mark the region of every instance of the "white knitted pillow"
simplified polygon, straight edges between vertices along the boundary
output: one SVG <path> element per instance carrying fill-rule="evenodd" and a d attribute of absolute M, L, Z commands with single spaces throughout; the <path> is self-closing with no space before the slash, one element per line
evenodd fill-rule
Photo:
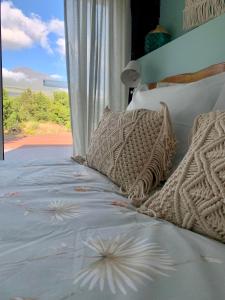
<path fill-rule="evenodd" d="M 87 165 L 99 171 L 109 177 L 115 183 L 120 186 L 122 191 L 126 194 L 133 200 L 133 204 L 137 206 L 147 199 L 150 193 L 161 181 L 166 179 L 168 170 L 175 147 L 175 140 L 172 129 L 168 109 L 166 105 L 162 103 L 160 112 L 142 109 L 126 112 L 113 112 L 107 108 L 97 128 L 92 137 L 89 149 L 86 157 Z"/>
<path fill-rule="evenodd" d="M 161 191 L 157 192 L 145 202 L 139 210 L 142 213 L 161 218 L 173 223 L 181 227 L 192 230 L 216 239 L 225 242 L 225 112 L 213 112 L 200 115 L 196 120 L 193 129 L 192 143 L 186 155 L 183 160 L 164 186 Z"/>

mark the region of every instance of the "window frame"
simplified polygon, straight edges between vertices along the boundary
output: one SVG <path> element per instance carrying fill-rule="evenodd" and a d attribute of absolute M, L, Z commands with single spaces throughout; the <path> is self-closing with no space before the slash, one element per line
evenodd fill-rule
<path fill-rule="evenodd" d="M 2 69 L 2 34 L 1 25 L 0 28 L 0 160 L 4 160 L 4 133 L 3 116 L 3 86 Z M 0 26 L 1 24 L 1 11 L 0 13 Z"/>

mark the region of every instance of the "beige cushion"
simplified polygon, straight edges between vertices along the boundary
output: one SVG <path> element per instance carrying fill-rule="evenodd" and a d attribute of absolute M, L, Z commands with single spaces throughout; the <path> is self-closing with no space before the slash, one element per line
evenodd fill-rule
<path fill-rule="evenodd" d="M 193 131 L 192 143 L 185 157 L 178 167 L 161 190 L 148 199 L 142 206 L 139 211 L 146 214 L 164 219 L 181 227 L 192 230 L 216 239 L 225 242 L 225 112 L 213 112 L 201 115 L 196 119 Z"/>
<path fill-rule="evenodd" d="M 161 181 L 166 179 L 168 170 L 175 147 L 175 141 L 170 121 L 169 113 L 166 105 L 162 103 L 160 112 L 142 109 L 126 112 L 112 112 L 109 108 L 105 109 L 104 115 L 92 137 L 89 149 L 86 158 L 88 166 L 94 168 L 107 176 L 115 183 L 120 186 L 122 191 L 126 194 L 133 200 L 133 204 L 137 206 L 147 199 L 150 193 Z"/>

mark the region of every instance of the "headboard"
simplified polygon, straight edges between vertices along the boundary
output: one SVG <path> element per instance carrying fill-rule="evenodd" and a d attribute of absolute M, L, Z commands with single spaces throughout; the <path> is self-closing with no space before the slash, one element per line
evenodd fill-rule
<path fill-rule="evenodd" d="M 217 64 L 213 65 L 212 65 L 206 68 L 196 72 L 191 73 L 187 73 L 171 76 L 165 78 L 161 80 L 160 81 L 160 82 L 177 83 L 189 83 L 200 80 L 204 78 L 212 76 L 220 73 L 225 72 L 225 62 Z M 157 83 L 149 83 L 148 85 L 149 89 L 152 89 L 156 87 Z"/>
<path fill-rule="evenodd" d="M 141 78 L 143 83 L 156 82 L 160 81 L 163 78 L 177 74 L 181 74 L 189 72 L 192 73 L 207 67 L 207 66 L 219 63 L 225 61 L 225 35 L 224 31 L 225 25 L 225 14 L 220 16 L 172 41 L 160 48 L 140 58 L 139 61 L 141 68 Z"/>

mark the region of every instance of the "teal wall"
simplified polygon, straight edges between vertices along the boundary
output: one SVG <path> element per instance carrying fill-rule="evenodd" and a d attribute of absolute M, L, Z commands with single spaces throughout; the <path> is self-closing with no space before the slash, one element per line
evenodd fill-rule
<path fill-rule="evenodd" d="M 225 62 L 225 14 L 222 15 L 198 27 L 176 39 L 162 47 L 146 55 L 139 60 L 141 68 L 142 81 L 146 83 L 157 81 L 171 75 L 179 74 L 187 72 L 193 72 L 201 69 L 213 64 L 221 62 Z"/>
<path fill-rule="evenodd" d="M 185 4 L 185 0 L 161 0 L 160 17 L 160 24 L 167 29 L 168 32 L 172 35 L 172 39 L 174 39 L 184 34 L 183 27 L 183 11 Z"/>

